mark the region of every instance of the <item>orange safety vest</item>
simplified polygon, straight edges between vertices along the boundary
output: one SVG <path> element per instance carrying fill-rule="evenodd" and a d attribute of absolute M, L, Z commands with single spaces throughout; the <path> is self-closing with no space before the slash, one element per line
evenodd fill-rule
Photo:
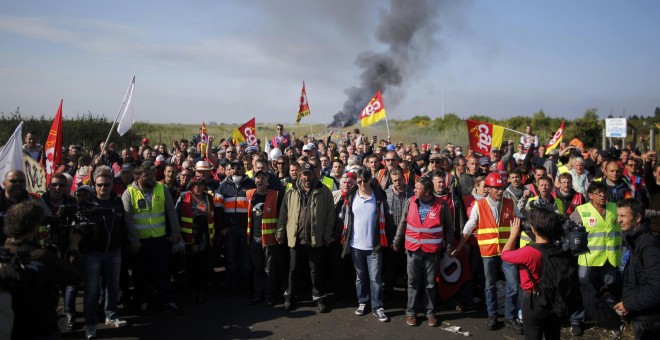
<path fill-rule="evenodd" d="M 514 208 L 513 201 L 507 198 L 503 198 L 500 209 L 500 219 L 499 224 L 495 219 L 488 203 L 487 199 L 483 199 L 476 202 L 476 206 L 479 214 L 479 219 L 477 227 L 477 240 L 482 257 L 489 257 L 500 256 L 503 247 L 508 240 L 510 233 L 510 228 L 514 215 Z"/>
<path fill-rule="evenodd" d="M 389 171 L 386 169 L 382 169 L 380 170 L 379 170 L 376 177 L 378 182 L 379 184 L 383 178 L 386 174 L 389 174 Z M 409 183 L 410 175 L 410 171 L 405 169 L 402 169 L 403 176 L 406 183 L 407 184 Z"/>
<path fill-rule="evenodd" d="M 415 251 L 419 249 L 426 253 L 437 253 L 443 248 L 444 234 L 444 230 L 441 219 L 442 207 L 442 200 L 436 197 L 423 224 L 421 221 L 418 208 L 417 199 L 410 199 L 408 214 L 406 218 L 405 248 L 410 251 Z"/>
<path fill-rule="evenodd" d="M 265 203 L 262 212 L 261 238 L 263 246 L 270 246 L 278 243 L 275 237 L 278 219 L 277 203 L 278 197 L 278 191 L 274 190 L 268 190 Z M 248 242 L 252 242 L 251 237 L 253 225 L 252 212 L 252 198 L 257 189 L 251 189 L 246 191 L 246 195 L 248 204 L 247 217 L 247 230 Z"/>
<path fill-rule="evenodd" d="M 182 196 L 181 215 L 180 219 L 181 221 L 181 234 L 183 241 L 187 244 L 193 244 L 195 240 L 193 231 L 194 227 L 193 220 L 193 211 L 191 203 L 192 196 L 192 192 L 188 191 Z M 213 247 L 215 239 L 214 213 L 213 198 L 207 194 L 205 195 L 207 206 L 207 214 L 210 244 Z"/>

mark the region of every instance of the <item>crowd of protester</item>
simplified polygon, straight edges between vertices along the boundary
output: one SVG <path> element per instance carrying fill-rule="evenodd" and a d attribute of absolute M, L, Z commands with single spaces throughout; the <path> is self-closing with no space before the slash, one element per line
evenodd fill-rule
<path fill-rule="evenodd" d="M 0 241 L 14 252 L 26 251 L 49 268 L 40 283 L 18 285 L 41 292 L 25 298 L 16 288 L 3 286 L 2 293 L 13 292 L 13 315 L 0 319 L 4 330 L 13 329 L 13 338 L 58 336 L 57 317 L 51 297 L 63 296 L 67 328 L 84 319 L 87 338 L 95 338 L 101 308 L 107 326 L 122 327 L 128 323 L 119 315 L 120 305 L 139 313 L 151 313 L 157 308 L 174 315 L 183 313 L 173 287 L 173 280 L 182 280 L 189 303 L 204 303 L 216 279 L 214 266 L 226 267 L 220 284 L 225 295 L 247 294 L 251 302 L 293 310 L 302 290 L 309 288 L 320 313 L 329 312 L 333 301 L 356 298 L 356 316 L 371 313 L 380 321 L 390 321 L 385 310 L 399 306 L 387 305 L 398 284 L 407 290 L 406 323 L 416 327 L 420 311 L 429 326 L 438 326 L 439 303 L 449 304 L 457 313 L 476 308 L 487 310 L 486 328 L 498 330 L 498 294 L 504 293 L 504 325 L 529 338 L 559 338 L 559 321 L 532 313 L 541 268 L 541 253 L 525 245 L 551 243 L 556 233 L 555 217 L 572 220 L 587 227 L 590 252 L 575 259 L 580 282 L 595 289 L 611 310 L 633 322 L 636 338 L 660 336 L 660 249 L 657 234 L 660 230 L 660 165 L 647 144 L 617 143 L 607 149 L 585 146 L 576 138 L 549 151 L 529 125 L 518 143 L 511 139 L 484 156 L 453 144 L 406 144 L 366 137 L 357 130 L 335 138 L 295 137 L 278 124 L 273 138 L 252 146 L 208 137 L 208 145 L 183 139 L 167 144 L 151 145 L 149 140 L 122 150 L 113 142 L 88 151 L 74 144 L 67 148 L 64 161 L 42 195 L 27 192 L 25 176 L 19 169 L 6 173 L 0 198 L 4 234 Z M 442 258 L 465 256 L 464 270 L 472 275 L 449 296 L 439 281 Z M 570 334 L 580 337 L 592 310 L 583 307 L 570 313 Z M 43 155 L 34 133 L 26 134 L 24 153 L 37 159 Z M 8 264 L 0 263 L 3 283 L 21 277 Z M 75 297 L 84 286 L 83 319 L 75 309 Z M 521 219 L 532 222 L 532 232 L 521 233 Z M 504 277 L 504 290 L 497 291 L 498 277 Z M 25 327 L 26 314 L 31 316 L 31 327 Z M 3 310 L 9 301 L 0 293 Z"/>

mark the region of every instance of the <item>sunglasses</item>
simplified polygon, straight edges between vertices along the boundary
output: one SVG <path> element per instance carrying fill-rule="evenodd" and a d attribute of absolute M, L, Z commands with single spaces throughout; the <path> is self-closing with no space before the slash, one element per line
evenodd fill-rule
<path fill-rule="evenodd" d="M 391 162 L 396 161 L 396 159 L 385 159 L 386 162 Z"/>
<path fill-rule="evenodd" d="M 100 187 L 98 188 L 105 187 L 109 187 L 113 184 L 111 183 L 96 183 L 96 187 Z"/>
<path fill-rule="evenodd" d="M 441 163 L 441 161 L 437 160 L 430 160 L 429 162 L 434 164 L 437 163 Z"/>
<path fill-rule="evenodd" d="M 23 184 L 27 182 L 26 181 L 25 179 L 9 179 L 8 182 L 14 184 L 19 183 Z"/>
<path fill-rule="evenodd" d="M 49 184 L 53 187 L 64 187 L 67 185 L 64 183 L 53 183 L 53 182 Z"/>
<path fill-rule="evenodd" d="M 287 163 L 281 162 L 277 162 L 277 165 L 283 165 Z"/>

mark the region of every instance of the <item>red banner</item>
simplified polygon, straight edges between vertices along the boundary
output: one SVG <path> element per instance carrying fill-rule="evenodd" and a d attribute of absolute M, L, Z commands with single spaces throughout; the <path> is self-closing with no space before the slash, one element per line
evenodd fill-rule
<path fill-rule="evenodd" d="M 50 184 L 50 178 L 55 172 L 57 168 L 62 162 L 62 110 L 63 100 L 61 100 L 58 110 L 51 127 L 44 147 L 45 151 L 43 156 L 42 163 L 44 165 L 46 173 L 46 185 Z"/>
<path fill-rule="evenodd" d="M 488 155 L 493 146 L 498 147 L 502 144 L 504 129 L 503 127 L 494 124 L 470 120 L 466 120 L 469 140 L 470 149 L 483 155 Z"/>
<path fill-rule="evenodd" d="M 439 261 L 436 281 L 437 283 L 438 295 L 441 300 L 449 300 L 454 295 L 459 292 L 464 283 L 472 279 L 472 273 L 469 266 L 468 253 L 463 247 L 455 257 L 451 257 L 447 254 L 444 254 L 441 260 Z"/>

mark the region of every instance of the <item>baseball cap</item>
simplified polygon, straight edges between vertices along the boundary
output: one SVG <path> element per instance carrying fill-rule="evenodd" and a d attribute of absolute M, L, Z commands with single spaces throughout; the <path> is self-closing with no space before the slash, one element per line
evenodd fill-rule
<path fill-rule="evenodd" d="M 304 151 L 309 151 L 313 150 L 316 146 L 312 143 L 307 143 L 309 144 L 305 144 L 302 149 Z"/>
<path fill-rule="evenodd" d="M 266 176 L 267 178 L 268 176 L 268 172 L 267 172 L 262 169 L 263 170 L 259 170 L 255 172 L 253 177 L 255 177 L 256 179 L 257 176 L 262 174 Z"/>
<path fill-rule="evenodd" d="M 431 155 L 430 153 L 429 160 L 441 159 L 442 157 L 440 153 L 432 153 Z"/>
<path fill-rule="evenodd" d="M 428 148 L 428 144 L 422 144 L 421 148 L 424 150 L 426 150 Z"/>
<path fill-rule="evenodd" d="M 392 144 L 388 144 L 386 148 L 387 151 L 395 151 L 395 146 Z"/>
<path fill-rule="evenodd" d="M 301 172 L 314 172 L 314 168 L 312 164 L 307 162 L 301 165 Z"/>
<path fill-rule="evenodd" d="M 123 172 L 132 172 L 134 170 L 134 166 L 130 163 L 123 163 L 120 169 L 120 173 Z"/>
<path fill-rule="evenodd" d="M 242 142 L 238 145 L 241 147 L 246 148 L 248 146 L 247 142 Z"/>
<path fill-rule="evenodd" d="M 165 159 L 163 155 L 158 155 L 156 159 L 154 164 L 157 166 L 158 166 L 165 162 Z"/>
<path fill-rule="evenodd" d="M 252 154 L 257 153 L 259 149 L 258 148 L 257 146 L 251 146 L 247 147 L 245 151 L 246 151 L 247 154 Z"/>
<path fill-rule="evenodd" d="M 484 156 L 479 159 L 479 165 L 484 166 L 488 166 L 490 164 L 490 160 L 489 158 Z"/>
<path fill-rule="evenodd" d="M 82 190 L 85 190 L 91 193 L 95 193 L 94 189 L 91 186 L 87 185 L 80 185 L 76 190 L 76 192 L 78 192 Z"/>
<path fill-rule="evenodd" d="M 149 139 L 147 138 L 143 138 L 142 143 L 143 144 L 147 144 L 149 143 Z"/>

